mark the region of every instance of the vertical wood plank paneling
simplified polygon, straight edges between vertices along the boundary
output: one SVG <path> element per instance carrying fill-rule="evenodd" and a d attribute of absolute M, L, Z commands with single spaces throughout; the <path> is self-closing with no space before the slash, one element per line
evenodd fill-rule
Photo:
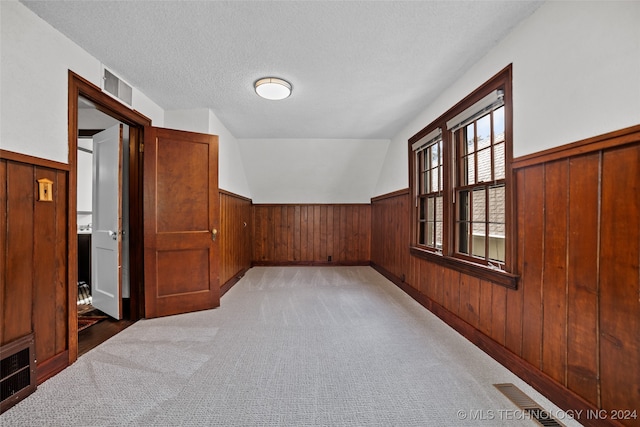
<path fill-rule="evenodd" d="M 467 318 L 466 320 L 473 326 L 479 329 L 480 315 L 480 280 L 475 277 L 463 274 L 462 279 L 468 289 L 468 298 L 466 304 Z"/>
<path fill-rule="evenodd" d="M 543 167 L 537 166 L 518 172 L 518 176 L 523 180 L 523 192 L 526 196 L 521 207 L 523 222 L 517 226 L 523 229 L 522 266 L 522 276 L 519 284 L 524 298 L 522 318 L 527 320 L 523 322 L 522 357 L 537 368 L 541 370 L 542 354 L 542 297 L 543 243 L 543 190 L 544 176 Z"/>
<path fill-rule="evenodd" d="M 320 224 L 321 226 L 320 210 L 321 206 L 315 205 L 313 208 L 313 241 L 313 254 L 311 257 L 311 261 L 321 261 L 322 254 L 320 252 L 320 237 L 321 231 Z"/>
<path fill-rule="evenodd" d="M 303 205 L 254 205 L 255 240 L 253 260 L 257 263 L 328 263 L 328 256 L 332 257 L 331 263 L 337 264 L 342 263 L 366 263 L 370 261 L 371 229 L 371 205 Z"/>
<path fill-rule="evenodd" d="M 231 193 L 220 192 L 220 232 L 219 236 L 220 252 L 220 286 L 223 287 L 227 282 L 235 277 L 242 271 L 250 267 L 252 255 L 252 238 L 251 234 L 253 218 L 251 200 Z M 258 234 L 263 228 L 259 223 L 255 228 Z"/>
<path fill-rule="evenodd" d="M 334 206 L 332 205 L 327 206 L 326 227 L 326 238 L 327 252 L 327 256 L 331 256 L 333 261 L 334 253 Z"/>
<path fill-rule="evenodd" d="M 566 312 L 567 272 L 566 268 L 567 250 L 567 224 L 568 202 L 567 184 L 568 170 L 568 159 L 549 163 L 545 167 L 545 176 L 544 225 L 543 298 L 543 356 L 542 365 L 543 371 L 565 386 L 566 354 Z"/>
<path fill-rule="evenodd" d="M 311 258 L 309 251 L 309 231 L 308 210 L 308 206 L 304 205 L 306 206 L 301 206 L 301 217 L 300 221 L 301 233 L 301 254 L 300 261 L 310 260 Z"/>
<path fill-rule="evenodd" d="M 492 301 L 493 285 L 489 282 L 480 279 L 479 284 L 480 309 L 478 329 L 488 336 L 491 336 L 492 328 Z"/>
<path fill-rule="evenodd" d="M 2 307 L 5 321 L 2 326 L 2 337 L 3 345 L 32 332 L 33 269 L 34 263 L 33 256 L 34 202 L 34 190 L 35 186 L 34 169 L 31 165 L 12 162 L 7 162 L 7 209 L 6 268 L 5 299 Z"/>
<path fill-rule="evenodd" d="M 68 245 L 67 232 L 68 172 L 28 161 L 33 159 L 23 155 L 19 161 L 0 159 L 1 190 L 0 196 L 2 200 L 0 217 L 2 257 L 1 261 L 0 306 L 0 344 L 5 344 L 34 331 L 36 342 L 36 358 L 38 362 L 38 379 L 47 373 L 41 371 L 48 362 L 57 358 L 64 362 L 68 359 L 65 353 L 69 348 L 68 325 Z M 37 179 L 46 178 L 53 182 L 53 201 L 37 201 Z"/>
<path fill-rule="evenodd" d="M 295 234 L 295 206 L 286 206 L 287 214 L 287 222 L 288 226 L 287 235 L 287 254 L 286 259 L 289 261 L 295 261 L 295 246 L 294 242 Z"/>
<path fill-rule="evenodd" d="M 36 308 L 33 312 L 33 327 L 36 332 L 35 340 L 38 356 L 45 360 L 55 355 L 56 327 L 55 321 L 56 317 L 56 296 L 55 275 L 51 275 L 55 270 L 55 258 L 54 253 L 56 232 L 55 227 L 55 204 L 51 202 L 36 201 L 34 205 L 34 235 L 33 246 L 35 261 L 33 272 L 34 288 L 33 303 Z M 36 194 L 37 188 L 36 180 L 46 178 L 53 182 L 54 197 L 57 193 L 58 187 L 54 171 L 41 168 L 34 168 L 36 178 L 32 182 L 32 194 Z"/>
<path fill-rule="evenodd" d="M 293 261 L 299 261 L 302 259 L 301 250 L 301 206 L 296 205 L 294 209 L 294 256 Z"/>
<path fill-rule="evenodd" d="M 600 276 L 600 357 L 601 397 L 602 407 L 610 410 L 617 409 L 639 409 L 640 395 L 640 281 L 640 197 L 640 143 L 629 146 L 603 152 L 602 171 Z M 640 419 L 636 419 L 634 425 L 640 425 Z"/>
<path fill-rule="evenodd" d="M 598 405 L 598 336 L 598 237 L 599 223 L 598 219 L 599 169 L 600 157 L 597 153 L 571 159 L 569 166 L 569 188 L 568 293 L 567 344 L 567 387 L 582 396 L 594 405 Z"/>
<path fill-rule="evenodd" d="M 448 310 L 457 315 L 459 314 L 460 294 L 460 272 L 448 269 L 444 271 L 443 289 L 444 293 L 444 305 Z"/>
<path fill-rule="evenodd" d="M 0 346 L 9 342 L 5 340 L 5 326 L 9 320 L 6 314 L 6 309 L 5 305 L 8 303 L 7 294 L 8 280 L 6 272 L 7 270 L 7 224 L 7 163 L 4 159 L 0 159 L 0 252 L 0 331 Z"/>
<path fill-rule="evenodd" d="M 492 307 L 491 312 L 492 316 L 491 321 L 491 338 L 503 346 L 505 344 L 506 334 L 506 313 L 507 293 L 512 291 L 500 286 L 496 286 L 492 285 Z"/>
<path fill-rule="evenodd" d="M 524 277 L 521 277 L 516 291 L 507 293 L 507 310 L 506 317 L 505 346 L 511 351 L 521 357 L 523 349 L 523 324 L 524 296 L 523 287 Z M 525 191 L 525 170 L 520 170 L 515 173 L 516 196 L 516 213 L 515 217 L 517 232 L 517 239 L 515 248 L 516 254 L 515 266 L 517 266 L 516 271 L 520 273 L 524 272 L 525 232 L 525 208 L 528 197 Z"/>

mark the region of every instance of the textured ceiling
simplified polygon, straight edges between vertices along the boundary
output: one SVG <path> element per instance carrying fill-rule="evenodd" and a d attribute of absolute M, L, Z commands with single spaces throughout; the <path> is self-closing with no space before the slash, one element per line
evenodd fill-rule
<path fill-rule="evenodd" d="M 316 1 L 255 2 L 233 1 L 83 1 L 22 1 L 32 10 L 166 110 L 198 108 L 210 108 L 236 138 L 391 138 L 471 65 L 485 54 L 519 22 L 541 5 L 540 1 Z M 264 76 L 282 77 L 293 84 L 293 95 L 284 101 L 269 101 L 258 98 L 253 89 L 253 82 Z"/>

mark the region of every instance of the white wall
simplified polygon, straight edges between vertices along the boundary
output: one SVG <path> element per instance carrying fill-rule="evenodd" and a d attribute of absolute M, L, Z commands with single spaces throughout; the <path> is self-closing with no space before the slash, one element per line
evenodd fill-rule
<path fill-rule="evenodd" d="M 0 145 L 2 149 L 64 163 L 68 162 L 67 114 L 68 106 L 68 69 L 99 86 L 101 73 L 101 63 L 17 1 L 0 1 Z M 133 95 L 133 107 L 153 120 L 154 125 L 163 126 L 164 110 L 134 88 Z"/>
<path fill-rule="evenodd" d="M 408 139 L 510 63 L 513 63 L 514 158 L 634 125 L 640 124 L 640 6 L 640 2 L 547 2 L 517 27 L 487 55 L 477 63 L 459 80 L 445 91 L 392 140 L 374 193 L 380 195 L 408 187 Z"/>
<path fill-rule="evenodd" d="M 211 110 L 204 108 L 199 109 L 177 110 L 169 110 L 165 112 L 165 127 L 180 130 L 218 135 L 219 139 L 219 188 L 250 198 L 251 194 L 247 180 L 240 152 L 238 141 L 228 130 Z"/>
<path fill-rule="evenodd" d="M 254 203 L 369 203 L 390 140 L 320 139 L 239 139 L 240 147 L 251 192 Z"/>

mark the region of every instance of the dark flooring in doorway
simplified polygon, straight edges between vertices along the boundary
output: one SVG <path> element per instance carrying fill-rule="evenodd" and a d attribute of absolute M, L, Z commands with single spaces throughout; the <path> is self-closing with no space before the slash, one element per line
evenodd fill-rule
<path fill-rule="evenodd" d="M 83 304 L 78 306 L 78 356 L 82 355 L 123 330 L 135 322 L 134 321 L 125 319 L 121 320 L 117 320 L 110 317 L 88 304 Z"/>
<path fill-rule="evenodd" d="M 91 326 L 79 332 L 78 337 L 78 356 L 82 355 L 128 327 L 134 323 L 134 321 L 128 320 L 117 320 L 109 318 Z"/>

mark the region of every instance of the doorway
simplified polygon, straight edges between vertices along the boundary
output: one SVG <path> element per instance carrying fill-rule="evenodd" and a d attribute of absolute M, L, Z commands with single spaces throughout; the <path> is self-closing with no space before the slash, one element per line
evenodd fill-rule
<path fill-rule="evenodd" d="M 97 109 L 94 103 L 80 95 L 78 102 L 77 193 L 78 271 L 78 332 L 79 356 L 134 322 L 130 319 L 129 242 L 128 188 L 129 166 L 128 150 L 122 148 L 129 145 L 129 126 Z M 100 240 L 104 240 L 100 232 L 94 234 L 94 224 L 105 216 L 112 217 L 120 223 L 108 228 L 118 230 L 115 236 L 117 240 L 116 251 L 113 257 L 103 257 Z M 97 150 L 98 146 L 103 146 L 108 142 L 113 145 L 119 161 L 105 161 L 104 150 Z M 106 292 L 98 287 L 97 282 L 104 279 L 96 272 L 106 269 L 112 270 L 105 279 L 111 282 Z M 104 189 L 104 179 L 97 179 L 104 175 L 115 178 L 115 187 Z M 108 200 L 98 200 L 97 193 L 107 194 Z M 109 169 L 100 175 L 99 169 Z M 104 210 L 100 216 L 96 210 Z M 109 237 L 108 242 L 116 243 Z"/>
<path fill-rule="evenodd" d="M 96 86 L 69 71 L 69 189 L 69 279 L 68 323 L 69 331 L 69 364 L 80 355 L 114 335 L 144 316 L 142 221 L 141 158 L 139 154 L 144 126 L 150 125 L 150 120 L 112 98 Z M 121 193 L 123 202 L 120 211 L 129 229 L 122 228 L 121 240 L 127 240 L 123 246 L 124 258 L 130 261 L 120 301 L 122 307 L 120 319 L 104 315 L 105 319 L 83 329 L 84 322 L 79 322 L 79 316 L 88 314 L 100 318 L 104 313 L 90 311 L 92 298 L 91 245 L 88 241 L 93 232 L 93 205 L 86 193 L 92 179 L 87 174 L 93 175 L 93 137 L 99 132 L 114 126 L 121 126 L 123 138 L 121 145 L 122 170 L 129 172 L 123 175 L 127 179 L 123 181 Z"/>

